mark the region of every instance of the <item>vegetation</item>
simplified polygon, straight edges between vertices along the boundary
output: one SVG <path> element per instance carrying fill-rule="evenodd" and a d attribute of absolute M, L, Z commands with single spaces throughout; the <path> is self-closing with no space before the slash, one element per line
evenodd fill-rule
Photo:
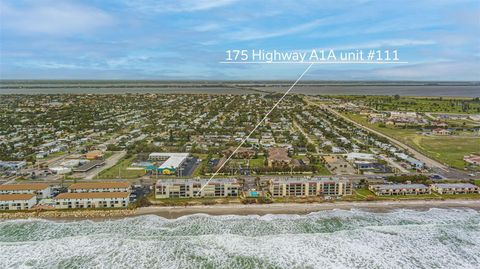
<path fill-rule="evenodd" d="M 455 98 L 433 97 L 408 97 L 395 95 L 397 96 L 334 96 L 334 98 L 339 98 L 345 100 L 361 102 L 365 105 L 381 111 L 403 111 L 426 112 L 451 113 L 480 113 L 480 103 L 479 98 Z"/>
<path fill-rule="evenodd" d="M 127 156 L 119 161 L 118 163 L 110 168 L 103 171 L 98 175 L 98 178 L 105 179 L 111 179 L 120 178 L 129 179 L 138 178 L 142 177 L 145 173 L 144 169 L 138 170 L 129 170 L 127 169 L 135 159 L 135 155 L 131 155 L 133 156 Z"/>
<path fill-rule="evenodd" d="M 372 124 L 367 121 L 366 118 L 357 114 L 349 113 L 345 113 L 344 115 L 357 122 L 363 125 L 385 134 L 406 144 L 426 155 L 450 166 L 461 169 L 465 168 L 467 164 L 463 160 L 463 156 L 480 152 L 480 138 L 476 137 L 447 136 L 443 137 L 434 136 L 426 136 L 419 133 L 423 130 L 420 129 L 387 126 L 379 124 Z"/>

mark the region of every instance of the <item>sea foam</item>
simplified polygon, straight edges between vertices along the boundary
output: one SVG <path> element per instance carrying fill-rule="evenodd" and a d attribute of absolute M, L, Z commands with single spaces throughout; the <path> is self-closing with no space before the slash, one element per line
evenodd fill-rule
<path fill-rule="evenodd" d="M 61 222 L 33 219 L 0 222 L 0 268 L 226 268 L 478 268 L 480 261 L 480 212 L 469 209 L 431 209 L 427 211 L 401 210 L 385 213 L 376 213 L 357 210 L 337 210 L 317 212 L 306 215 L 227 216 L 191 215 L 172 220 L 152 215 L 105 221 L 83 221 Z"/>

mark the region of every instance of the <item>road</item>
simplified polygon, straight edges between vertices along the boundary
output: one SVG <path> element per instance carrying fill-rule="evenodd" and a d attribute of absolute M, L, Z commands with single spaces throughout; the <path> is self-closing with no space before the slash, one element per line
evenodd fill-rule
<path fill-rule="evenodd" d="M 105 160 L 105 165 L 102 166 L 89 171 L 85 177 L 85 179 L 89 179 L 89 180 L 93 179 L 101 172 L 113 166 L 121 159 L 126 155 L 126 151 L 121 151 L 117 152 L 114 152 L 112 156 L 111 156 Z"/>
<path fill-rule="evenodd" d="M 327 106 L 320 105 L 310 101 L 310 100 L 306 99 L 307 103 L 326 109 L 333 114 L 355 125 L 379 136 L 387 139 L 394 144 L 406 150 L 412 154 L 415 158 L 425 163 L 429 167 L 437 168 L 444 171 L 448 171 L 448 167 L 422 154 L 416 150 L 402 142 L 398 140 L 384 134 L 373 129 L 360 124 L 354 121 L 343 115 L 331 108 Z"/>
<path fill-rule="evenodd" d="M 409 171 L 390 158 L 382 155 L 380 155 L 380 159 L 381 158 L 386 161 L 389 165 L 397 169 L 402 173 L 409 173 Z"/>
<path fill-rule="evenodd" d="M 318 144 L 310 138 L 310 137 L 298 123 L 296 120 L 293 120 L 293 124 L 306 138 L 309 143 L 315 146 L 316 153 L 318 154 L 320 152 L 318 146 Z"/>

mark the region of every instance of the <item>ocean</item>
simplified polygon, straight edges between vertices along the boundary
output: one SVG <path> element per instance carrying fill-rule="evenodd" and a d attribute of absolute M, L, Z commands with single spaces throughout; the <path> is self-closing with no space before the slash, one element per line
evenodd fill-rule
<path fill-rule="evenodd" d="M 404 209 L 381 213 L 369 212 L 356 209 L 323 211 L 306 215 L 222 216 L 212 216 L 201 214 L 185 216 L 177 219 L 167 219 L 153 215 L 149 215 L 113 220 L 54 221 L 38 219 L 0 221 L 0 268 L 7 268 L 480 268 L 480 212 L 470 209 L 433 209 L 421 211 Z"/>

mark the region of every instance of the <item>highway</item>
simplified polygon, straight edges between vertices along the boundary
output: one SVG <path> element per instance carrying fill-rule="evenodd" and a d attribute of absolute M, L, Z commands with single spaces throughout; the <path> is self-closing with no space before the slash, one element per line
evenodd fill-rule
<path fill-rule="evenodd" d="M 320 105 L 311 101 L 306 98 L 306 103 L 313 105 L 326 109 L 333 114 L 345 120 L 346 121 L 351 123 L 358 127 L 362 128 L 381 137 L 388 139 L 392 143 L 406 150 L 412 154 L 415 158 L 425 163 L 429 167 L 436 168 L 440 169 L 444 171 L 448 171 L 448 167 L 422 154 L 413 148 L 398 140 L 384 134 L 366 126 L 360 124 L 352 120 L 333 109 L 329 107 L 324 105 Z"/>

